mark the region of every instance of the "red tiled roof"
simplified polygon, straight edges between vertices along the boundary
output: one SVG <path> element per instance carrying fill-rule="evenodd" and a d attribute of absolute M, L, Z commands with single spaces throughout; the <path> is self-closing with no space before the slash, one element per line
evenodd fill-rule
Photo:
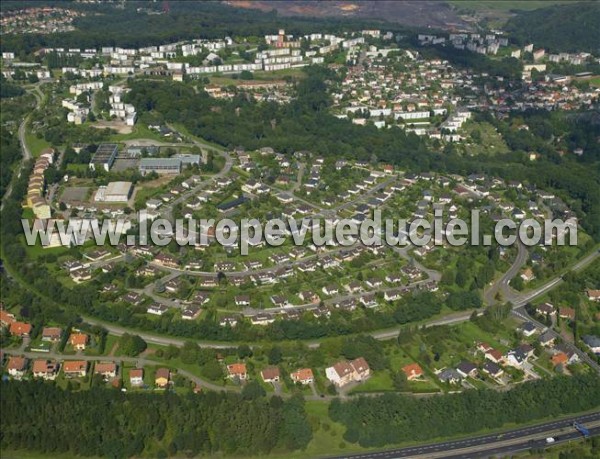
<path fill-rule="evenodd" d="M 9 360 L 7 367 L 8 370 L 15 370 L 20 371 L 25 369 L 26 367 L 27 361 L 24 357 L 18 356 L 12 356 Z"/>
<path fill-rule="evenodd" d="M 314 379 L 314 376 L 311 368 L 302 368 L 291 374 L 291 378 L 295 381 L 306 381 L 310 379 Z"/>
<path fill-rule="evenodd" d="M 66 373 L 76 372 L 78 373 L 82 371 L 87 370 L 87 363 L 88 362 L 79 360 L 80 361 L 65 361 L 63 365 L 63 371 Z"/>
<path fill-rule="evenodd" d="M 235 363 L 227 366 L 228 374 L 231 375 L 244 375 L 247 373 L 246 366 L 244 363 Z"/>
<path fill-rule="evenodd" d="M 14 322 L 10 324 L 10 333 L 13 335 L 19 336 L 28 335 L 31 331 L 32 327 L 31 324 L 30 324 L 23 322 Z"/>
<path fill-rule="evenodd" d="M 86 334 L 78 333 L 74 333 L 76 334 L 71 334 L 69 338 L 69 343 L 74 346 L 81 345 L 86 345 L 88 340 L 88 336 Z"/>
<path fill-rule="evenodd" d="M 419 377 L 423 375 L 423 371 L 419 364 L 415 363 L 410 363 L 412 364 L 407 365 L 402 368 L 402 371 L 406 374 L 407 378 L 410 378 Z"/>

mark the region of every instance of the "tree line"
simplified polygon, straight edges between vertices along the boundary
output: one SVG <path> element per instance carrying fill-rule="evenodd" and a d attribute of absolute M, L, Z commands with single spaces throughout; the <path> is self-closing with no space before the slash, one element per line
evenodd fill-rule
<path fill-rule="evenodd" d="M 86 391 L 62 390 L 53 384 L 36 381 L 2 383 L 0 404 L 3 415 L 0 420 L 0 446 L 4 449 L 16 450 L 25 449 L 48 454 L 71 454 L 80 456 L 113 457 L 118 458 L 145 455 L 154 457 L 195 456 L 200 454 L 253 455 L 274 452 L 285 453 L 305 448 L 313 437 L 301 397 L 294 397 L 284 401 L 278 397 L 267 398 L 249 390 L 242 394 L 208 392 L 199 394 L 179 395 L 170 391 L 163 394 L 143 393 L 130 393 L 126 395 L 114 389 L 94 387 Z"/>
<path fill-rule="evenodd" d="M 366 447 L 379 447 L 409 441 L 420 442 L 437 438 L 468 434 L 489 429 L 497 429 L 509 424 L 519 424 L 592 409 L 600 405 L 600 380 L 594 372 L 568 377 L 561 376 L 522 384 L 509 391 L 481 390 L 471 390 L 458 394 L 451 394 L 426 398 L 413 398 L 397 394 L 387 394 L 377 397 L 362 397 L 344 402 L 337 399 L 330 404 L 329 414 L 333 420 L 342 423 L 346 428 L 344 440 Z"/>

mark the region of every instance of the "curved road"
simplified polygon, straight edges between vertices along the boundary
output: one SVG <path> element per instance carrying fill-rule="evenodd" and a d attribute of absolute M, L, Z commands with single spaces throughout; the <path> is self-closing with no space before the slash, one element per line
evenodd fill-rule
<path fill-rule="evenodd" d="M 514 292 L 509 285 L 510 281 L 515 277 L 526 262 L 528 258 L 528 253 L 527 249 L 522 242 L 518 239 L 517 247 L 518 251 L 516 259 L 507 271 L 503 274 L 501 278 L 494 282 L 492 286 L 484 292 L 484 303 L 488 305 L 492 305 L 496 302 L 496 298 L 497 293 L 501 293 L 505 299 Z"/>
<path fill-rule="evenodd" d="M 36 106 L 22 121 L 19 126 L 18 133 L 19 142 L 21 143 L 22 159 L 18 169 L 18 176 L 23 172 L 24 163 L 32 158 L 32 154 L 27 145 L 25 140 L 26 128 L 32 113 L 40 107 L 43 100 L 43 95 L 39 92 L 39 84 L 33 88 L 32 92 L 36 99 Z M 12 194 L 13 185 L 12 180 L 7 188 L 0 205 L 0 210 L 3 209 L 5 200 Z"/>

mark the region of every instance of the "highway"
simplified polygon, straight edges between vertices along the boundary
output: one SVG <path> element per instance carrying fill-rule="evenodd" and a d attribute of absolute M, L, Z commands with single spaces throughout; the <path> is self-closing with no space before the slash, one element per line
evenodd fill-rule
<path fill-rule="evenodd" d="M 438 458 L 443 459 L 488 457 L 499 454 L 508 454 L 533 448 L 542 448 L 547 446 L 545 439 L 550 436 L 559 437 L 554 444 L 581 438 L 581 434 L 571 427 L 574 420 L 588 426 L 593 436 L 600 434 L 600 410 L 593 413 L 569 417 L 561 420 L 547 422 L 542 424 L 510 430 L 502 434 L 492 434 L 451 441 L 446 441 L 385 451 L 369 452 L 354 455 L 336 456 L 337 458 L 384 459 L 407 458 Z"/>

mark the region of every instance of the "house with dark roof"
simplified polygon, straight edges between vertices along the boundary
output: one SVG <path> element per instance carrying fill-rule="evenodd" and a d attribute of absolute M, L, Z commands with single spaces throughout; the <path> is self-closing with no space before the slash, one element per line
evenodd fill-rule
<path fill-rule="evenodd" d="M 499 378 L 504 372 L 500 366 L 493 362 L 489 360 L 486 360 L 482 368 L 483 372 L 494 378 Z"/>
<path fill-rule="evenodd" d="M 261 371 L 261 376 L 264 382 L 268 383 L 277 382 L 280 380 L 280 371 L 278 367 L 268 367 Z"/>
<path fill-rule="evenodd" d="M 540 344 L 544 346 L 548 347 L 552 346 L 556 338 L 555 334 L 548 330 L 549 331 L 547 331 L 540 335 L 539 340 Z"/>
<path fill-rule="evenodd" d="M 438 377 L 442 382 L 446 382 L 451 384 L 455 384 L 459 383 L 462 379 L 463 378 L 457 370 L 450 368 L 441 371 L 438 375 Z"/>
<path fill-rule="evenodd" d="M 592 352 L 596 354 L 600 354 L 600 337 L 599 337 L 595 335 L 587 335 L 582 338 L 583 342 L 587 345 Z"/>
<path fill-rule="evenodd" d="M 524 322 L 519 329 L 522 334 L 526 337 L 530 337 L 531 336 L 537 332 L 537 329 L 533 323 L 529 322 Z"/>
<path fill-rule="evenodd" d="M 464 378 L 471 377 L 473 378 L 477 376 L 477 366 L 472 363 L 468 361 L 462 361 L 457 367 L 456 369 L 459 374 Z"/>

